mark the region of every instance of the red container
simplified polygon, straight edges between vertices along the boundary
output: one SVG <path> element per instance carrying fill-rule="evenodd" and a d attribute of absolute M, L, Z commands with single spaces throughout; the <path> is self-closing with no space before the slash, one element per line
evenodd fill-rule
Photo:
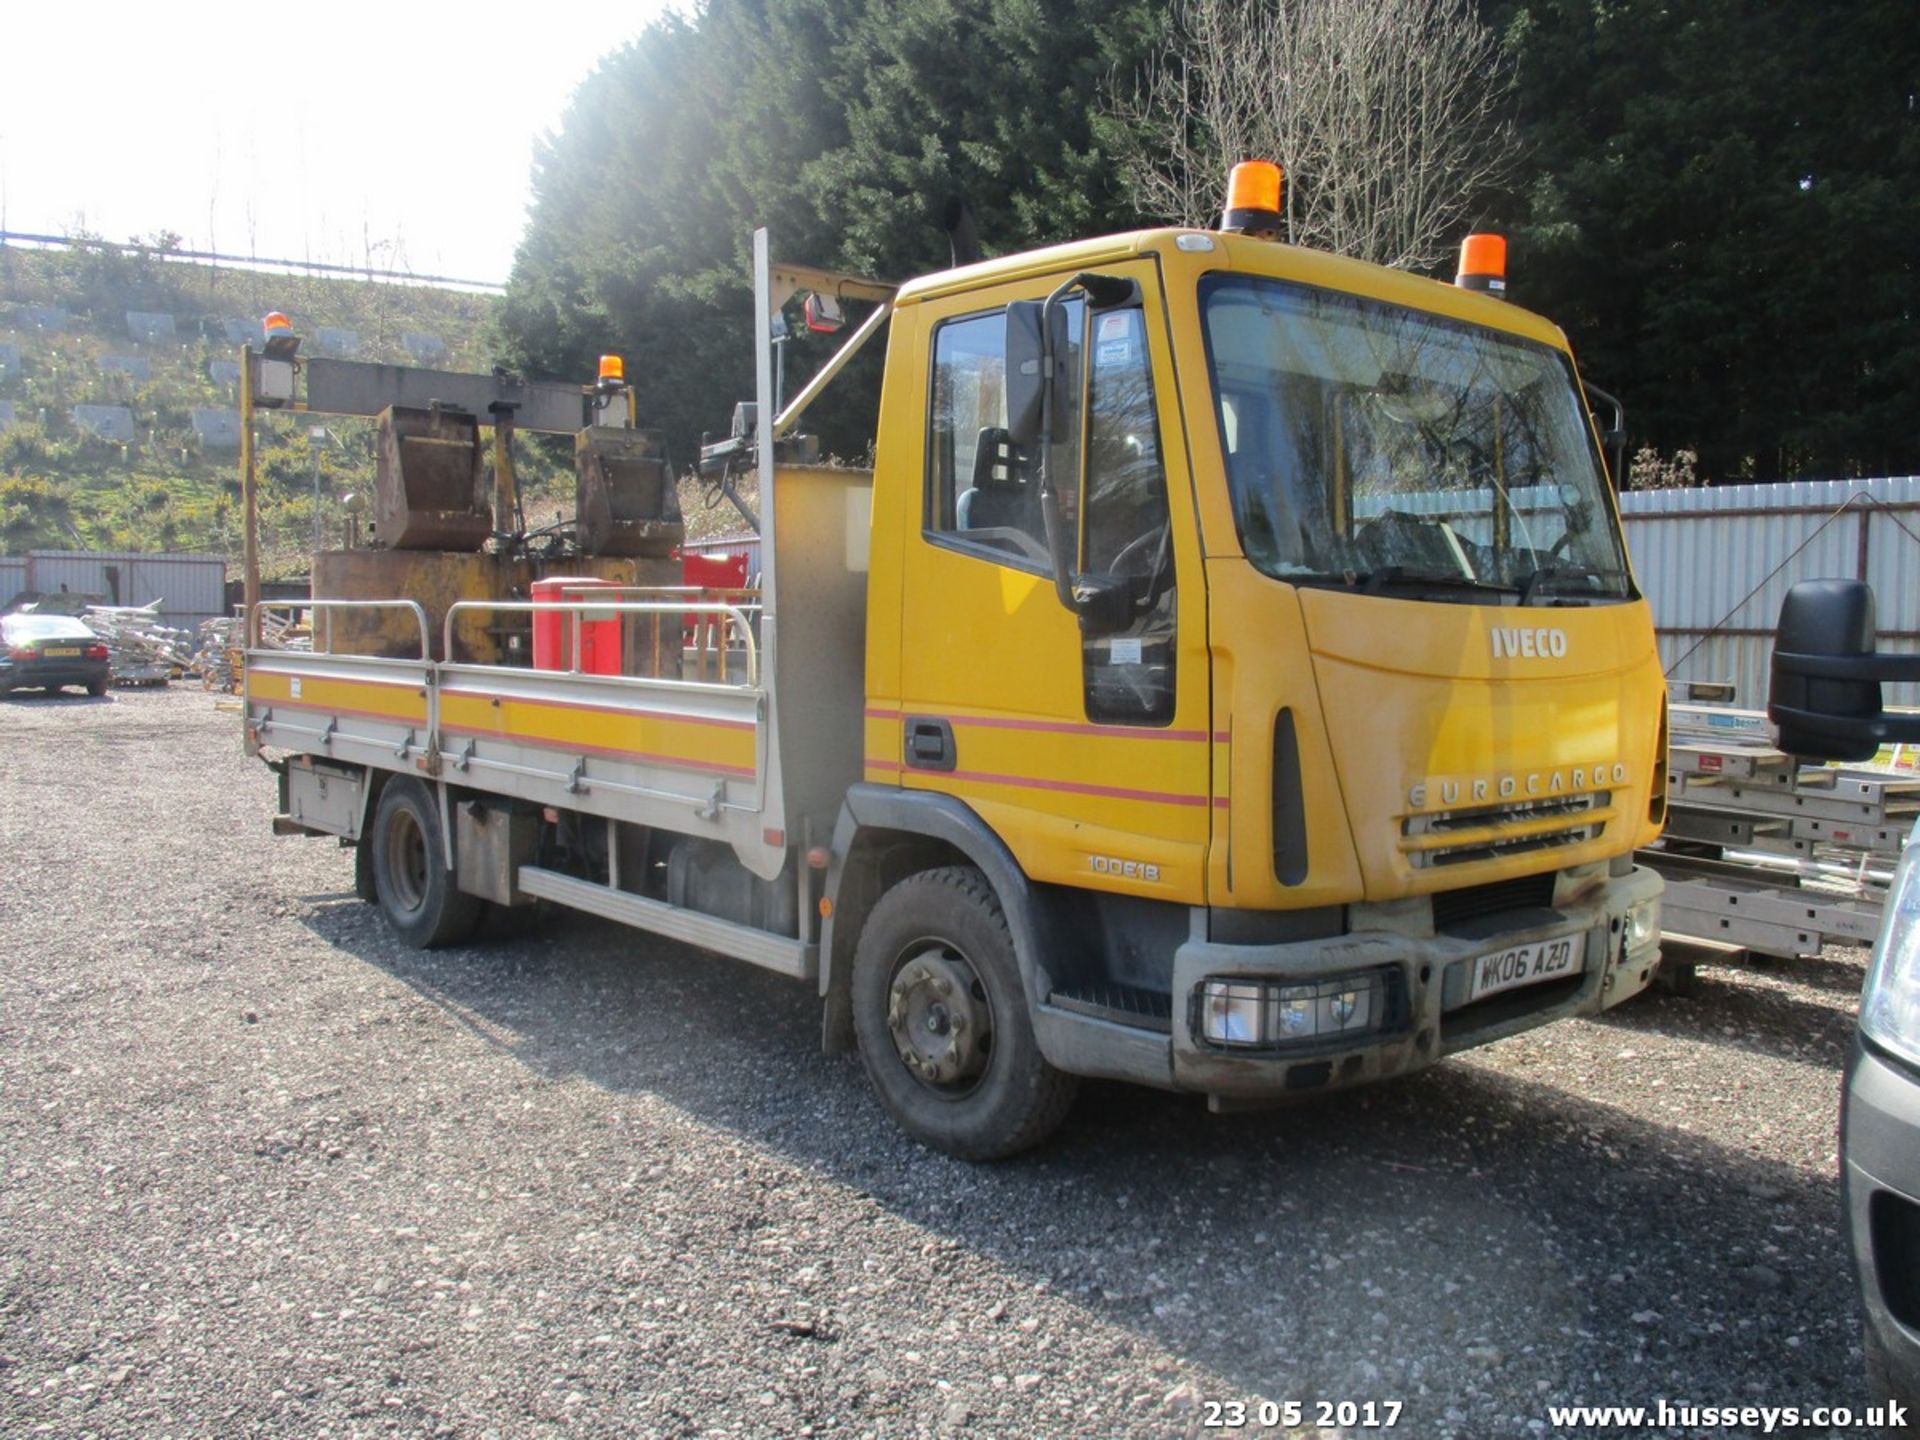
<path fill-rule="evenodd" d="M 622 662 L 622 617 L 617 613 L 583 608 L 579 621 L 581 673 L 616 676 L 625 672 Z M 574 617 L 567 611 L 535 612 L 533 618 L 533 666 L 539 670 L 567 671 L 573 668 L 571 651 Z M 595 578 L 550 577 L 532 582 L 532 599 L 537 603 L 561 603 L 584 600 L 592 590 L 618 588 L 614 581 Z"/>
<path fill-rule="evenodd" d="M 723 552 L 717 553 L 688 551 L 683 554 L 683 576 L 686 584 L 708 590 L 738 590 L 746 588 L 748 556 L 745 552 Z"/>
<path fill-rule="evenodd" d="M 736 593 L 747 588 L 748 556 L 746 552 L 712 552 L 684 551 L 682 557 L 683 579 L 686 585 L 697 590 L 696 599 L 702 602 L 739 599 Z M 709 642 L 716 638 L 724 648 L 726 623 L 710 611 L 688 615 L 684 625 L 683 644 L 690 648 L 703 645 L 703 631 Z"/>

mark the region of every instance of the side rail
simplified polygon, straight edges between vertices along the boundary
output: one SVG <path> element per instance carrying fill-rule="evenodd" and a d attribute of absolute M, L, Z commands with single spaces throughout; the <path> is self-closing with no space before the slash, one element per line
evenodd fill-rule
<path fill-rule="evenodd" d="M 645 674 L 662 675 L 668 653 L 678 654 L 680 678 L 758 683 L 758 629 L 762 607 L 760 590 L 750 588 L 714 587 L 696 585 L 627 587 L 597 586 L 562 590 L 562 599 L 586 600 L 594 597 L 619 601 L 672 602 L 645 616 L 652 624 L 629 631 L 622 642 L 630 655 L 647 658 Z M 576 634 L 568 654 L 579 655 L 581 642 Z M 676 614 L 681 621 L 677 628 L 671 622 Z"/>
<path fill-rule="evenodd" d="M 754 616 L 743 605 L 689 600 L 614 600 L 601 588 L 590 598 L 526 602 L 478 600 L 454 603 L 445 617 L 446 661 L 438 666 L 435 768 L 443 780 L 535 803 L 722 840 L 743 851 L 761 843 L 769 742 Z M 728 645 L 740 654 L 739 678 L 709 681 L 639 673 L 628 618 L 657 622 L 674 644 L 688 619 L 724 626 Z M 457 630 L 474 612 L 529 615 L 534 627 L 534 667 L 470 663 L 459 658 Z"/>
<path fill-rule="evenodd" d="M 313 650 L 253 648 L 246 653 L 242 686 L 248 752 L 257 753 L 264 744 L 386 770 L 426 765 L 437 723 L 437 684 L 429 647 L 429 623 L 423 606 L 412 600 L 322 600 L 261 603 L 262 612 L 310 609 L 315 615 Z M 342 611 L 385 612 L 417 635 L 417 654 L 399 657 L 331 653 L 333 613 Z"/>
<path fill-rule="evenodd" d="M 534 616 L 534 668 L 650 679 L 679 679 L 681 651 L 696 650 L 700 678 L 736 683 L 759 687 L 758 591 L 713 592 L 700 587 L 598 587 L 564 590 L 561 601 L 460 601 L 449 611 L 445 623 L 443 656 L 457 660 L 456 612 L 525 613 Z M 647 627 L 627 625 L 629 617 L 652 622 Z M 729 663 L 728 656 L 738 653 L 740 663 Z M 676 664 L 665 664 L 670 651 Z"/>

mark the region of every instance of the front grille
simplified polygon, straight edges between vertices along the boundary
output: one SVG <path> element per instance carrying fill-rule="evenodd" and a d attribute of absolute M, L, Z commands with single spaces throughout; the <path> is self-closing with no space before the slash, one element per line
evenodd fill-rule
<path fill-rule="evenodd" d="M 1889 1189 L 1874 1192 L 1869 1203 L 1869 1228 L 1874 1265 L 1879 1279 L 1882 1300 L 1897 1321 L 1908 1328 L 1920 1327 L 1920 1206 Z"/>
<path fill-rule="evenodd" d="M 1540 874 L 1438 893 L 1432 895 L 1433 917 L 1436 930 L 1444 930 L 1486 917 L 1514 911 L 1551 908 L 1556 877 L 1553 871 Z"/>
<path fill-rule="evenodd" d="M 1533 799 L 1407 816 L 1401 823 L 1402 846 L 1414 868 L 1432 868 L 1484 861 L 1578 844 L 1603 835 L 1610 812 L 1611 791 L 1594 791 L 1569 796 Z M 1431 843 L 1434 837 L 1458 836 L 1454 843 Z M 1525 827 L 1524 833 L 1502 833 Z"/>

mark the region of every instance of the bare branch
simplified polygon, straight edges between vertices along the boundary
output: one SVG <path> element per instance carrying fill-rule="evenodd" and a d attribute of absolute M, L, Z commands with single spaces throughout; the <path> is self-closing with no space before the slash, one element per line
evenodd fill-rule
<path fill-rule="evenodd" d="M 1292 241 L 1388 265 L 1430 270 L 1447 259 L 1479 197 L 1511 174 L 1516 138 L 1504 110 L 1511 81 L 1496 39 L 1465 0 L 1175 0 L 1167 45 L 1110 105 L 1130 138 L 1121 158 L 1132 200 L 1144 215 L 1175 224 L 1207 225 L 1219 214 L 1226 172 L 1238 159 L 1271 157 L 1288 172 L 1285 204 Z"/>

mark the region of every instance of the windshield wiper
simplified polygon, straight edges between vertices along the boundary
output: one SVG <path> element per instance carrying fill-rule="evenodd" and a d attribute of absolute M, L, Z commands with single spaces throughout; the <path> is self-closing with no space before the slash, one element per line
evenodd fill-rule
<path fill-rule="evenodd" d="M 1513 593 L 1516 587 L 1492 581 L 1475 579 L 1456 572 L 1411 571 L 1402 565 L 1388 565 L 1375 570 L 1347 576 L 1348 583 L 1364 593 L 1377 594 L 1387 587 L 1399 585 L 1506 593 Z"/>
<path fill-rule="evenodd" d="M 1586 579 L 1615 580 L 1624 579 L 1626 571 L 1616 569 L 1605 569 L 1578 564 L 1562 565 L 1549 563 L 1541 565 L 1522 578 L 1519 585 L 1519 603 L 1522 607 L 1529 604 L 1534 594 L 1552 581 L 1563 579 Z"/>

